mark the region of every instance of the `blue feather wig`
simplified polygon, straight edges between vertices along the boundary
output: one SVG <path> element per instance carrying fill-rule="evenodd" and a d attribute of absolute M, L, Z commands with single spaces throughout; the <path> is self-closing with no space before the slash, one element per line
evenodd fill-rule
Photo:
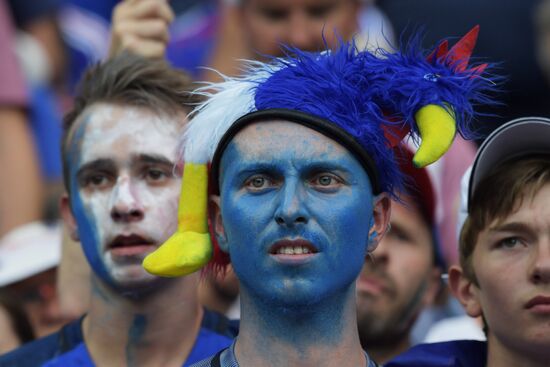
<path fill-rule="evenodd" d="M 452 107 L 459 132 L 468 139 L 476 135 L 470 128 L 475 104 L 494 104 L 489 96 L 497 84 L 487 77 L 482 76 L 477 69 L 466 69 L 463 60 L 451 54 L 428 57 L 426 52 L 420 48 L 419 37 L 413 38 L 404 51 L 392 53 L 380 50 L 375 53 L 358 50 L 353 42 L 342 43 L 337 50 L 320 53 L 304 52 L 294 48 L 287 48 L 287 57 L 273 59 L 270 63 L 250 62 L 245 74 L 238 78 L 226 78 L 225 82 L 209 85 L 198 92 L 208 97 L 206 101 L 196 109 L 184 142 L 183 160 L 194 160 L 194 154 L 188 154 L 197 146 L 211 146 L 203 161 L 211 162 L 222 138 L 234 122 L 252 112 L 276 109 L 294 110 L 329 121 L 353 137 L 376 164 L 381 190 L 392 195 L 402 187 L 401 175 L 394 158 L 388 136 L 399 135 L 395 140 L 400 140 L 406 131 L 414 140 L 419 138 L 414 114 L 422 107 L 431 104 Z M 206 133 L 204 139 L 196 139 Z"/>

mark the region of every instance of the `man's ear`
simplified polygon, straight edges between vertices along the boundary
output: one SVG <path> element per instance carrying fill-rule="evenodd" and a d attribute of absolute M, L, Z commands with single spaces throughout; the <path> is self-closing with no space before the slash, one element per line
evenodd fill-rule
<path fill-rule="evenodd" d="M 62 218 L 64 222 L 70 237 L 73 241 L 79 241 L 78 228 L 71 209 L 70 204 L 70 200 L 66 192 L 61 197 L 59 202 L 60 212 Z"/>
<path fill-rule="evenodd" d="M 209 210 L 210 222 L 213 227 L 213 231 L 216 237 L 217 242 L 221 250 L 227 253 L 229 252 L 228 243 L 226 236 L 221 213 L 220 196 L 216 195 L 211 195 L 209 202 Z"/>
<path fill-rule="evenodd" d="M 450 267 L 448 275 L 449 277 L 449 286 L 452 292 L 455 296 L 458 299 L 465 309 L 467 314 L 472 317 L 478 317 L 482 315 L 482 310 L 479 298 L 479 287 L 471 280 L 467 278 L 462 268 L 456 264 Z"/>
<path fill-rule="evenodd" d="M 369 252 L 375 251 L 374 250 L 386 232 L 388 228 L 390 220 L 391 208 L 391 201 L 386 193 L 381 193 L 374 199 L 373 206 L 373 212 L 372 223 L 369 232 Z"/>

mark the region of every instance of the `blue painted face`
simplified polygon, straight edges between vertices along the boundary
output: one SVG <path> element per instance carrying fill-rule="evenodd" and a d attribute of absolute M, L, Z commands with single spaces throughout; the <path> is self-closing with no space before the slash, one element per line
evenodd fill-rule
<path fill-rule="evenodd" d="M 369 230 L 373 222 L 373 195 L 368 175 L 357 160 L 343 147 L 326 136 L 301 125 L 280 121 L 270 121 L 251 125 L 239 132 L 227 148 L 221 160 L 220 197 L 221 217 L 218 224 L 218 237 L 221 247 L 229 252 L 234 269 L 245 292 L 270 302 L 288 306 L 309 304 L 350 289 L 361 269 L 368 249 Z"/>
<path fill-rule="evenodd" d="M 125 106 L 98 104 L 88 110 L 87 118 L 77 121 L 68 144 L 67 158 L 70 169 L 70 197 L 71 211 L 84 252 L 95 274 L 111 286 L 137 289 L 159 279 L 147 273 L 141 266 L 142 259 L 166 240 L 177 229 L 177 209 L 181 179 L 174 175 L 177 141 L 181 125 L 176 119 L 163 119 L 147 110 Z"/>

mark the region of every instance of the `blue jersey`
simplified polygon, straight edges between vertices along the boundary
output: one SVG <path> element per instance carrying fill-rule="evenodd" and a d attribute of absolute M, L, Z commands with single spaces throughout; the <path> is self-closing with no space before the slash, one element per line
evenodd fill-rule
<path fill-rule="evenodd" d="M 75 366 L 95 366 L 84 343 L 81 326 L 82 318 L 65 326 L 58 332 L 25 345 L 5 355 L 0 357 L 0 367 Z M 200 330 L 194 345 L 184 365 L 186 366 L 203 359 L 230 345 L 238 330 L 238 322 L 229 320 L 221 314 L 205 310 Z"/>
<path fill-rule="evenodd" d="M 384 365 L 386 367 L 485 367 L 487 358 L 487 347 L 486 342 L 471 340 L 458 340 L 454 341 L 426 344 L 420 344 L 403 353 Z"/>

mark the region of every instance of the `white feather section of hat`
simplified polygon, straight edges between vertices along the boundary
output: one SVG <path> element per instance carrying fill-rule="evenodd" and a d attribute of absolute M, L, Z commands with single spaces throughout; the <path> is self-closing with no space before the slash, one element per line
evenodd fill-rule
<path fill-rule="evenodd" d="M 222 137 L 235 121 L 248 113 L 255 111 L 255 94 L 256 86 L 264 82 L 281 67 L 254 61 L 246 61 L 246 74 L 241 77 L 225 77 L 223 82 L 207 84 L 194 92 L 205 97 L 205 101 L 197 106 L 190 114 L 191 119 L 180 141 L 179 148 L 179 158 L 184 161 L 198 163 L 207 163 L 211 160 Z"/>

